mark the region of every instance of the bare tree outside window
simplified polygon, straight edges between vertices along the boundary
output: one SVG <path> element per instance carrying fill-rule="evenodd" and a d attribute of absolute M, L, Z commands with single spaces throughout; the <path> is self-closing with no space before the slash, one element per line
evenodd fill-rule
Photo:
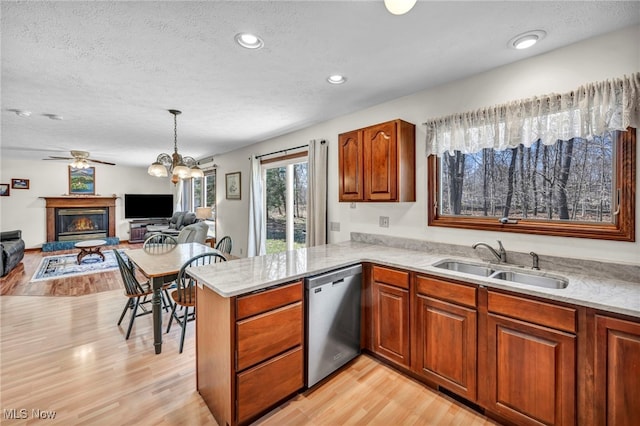
<path fill-rule="evenodd" d="M 538 141 L 530 147 L 520 146 L 516 148 L 499 151 L 485 149 L 475 154 L 463 154 L 457 151 L 452 155 L 445 154 L 441 160 L 441 181 L 440 214 L 446 215 L 476 216 L 588 222 L 612 222 L 615 162 L 614 139 L 611 133 L 591 140 L 577 138 L 547 146 L 543 145 Z"/>

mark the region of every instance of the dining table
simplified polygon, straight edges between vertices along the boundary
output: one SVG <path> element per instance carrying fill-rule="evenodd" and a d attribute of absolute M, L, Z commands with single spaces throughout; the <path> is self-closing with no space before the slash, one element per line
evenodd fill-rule
<path fill-rule="evenodd" d="M 219 251 L 207 245 L 193 242 L 191 243 L 178 244 L 159 250 L 151 250 L 144 248 L 127 250 L 125 253 L 141 273 L 149 279 L 153 290 L 152 303 L 152 310 L 154 337 L 154 346 L 156 354 L 160 354 L 162 350 L 162 319 L 161 292 L 165 284 L 175 280 L 182 266 L 193 257 L 200 254 Z"/>

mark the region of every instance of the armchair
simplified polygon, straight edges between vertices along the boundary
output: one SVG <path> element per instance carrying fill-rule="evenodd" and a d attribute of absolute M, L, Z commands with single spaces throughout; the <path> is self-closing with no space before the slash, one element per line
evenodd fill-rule
<path fill-rule="evenodd" d="M 0 258 L 0 267 L 1 277 L 6 275 L 21 262 L 24 257 L 25 244 L 21 236 L 21 230 L 0 232 L 0 247 L 1 251 Z"/>

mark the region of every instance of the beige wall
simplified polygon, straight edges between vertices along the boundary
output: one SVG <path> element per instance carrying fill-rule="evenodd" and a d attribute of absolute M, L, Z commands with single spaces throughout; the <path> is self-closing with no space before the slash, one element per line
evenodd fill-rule
<path fill-rule="evenodd" d="M 304 144 L 311 139 L 326 139 L 329 143 L 329 222 L 340 222 L 340 232 L 329 232 L 330 242 L 349 240 L 352 231 L 384 234 L 465 245 L 478 241 L 493 243 L 500 238 L 507 249 L 522 252 L 534 251 L 543 254 L 633 263 L 640 264 L 640 243 L 630 243 L 492 232 L 471 231 L 427 227 L 425 133 L 422 123 L 431 118 L 542 94 L 570 91 L 585 83 L 604 80 L 640 71 L 640 52 L 637 42 L 640 38 L 640 26 L 635 26 L 502 67 L 459 81 L 421 92 L 326 122 L 280 137 L 216 157 L 218 167 L 218 235 L 232 235 L 235 255 L 246 255 L 247 239 L 249 174 L 249 156 Z M 338 203 L 337 162 L 337 138 L 339 133 L 385 121 L 400 118 L 416 124 L 417 174 L 417 200 L 413 203 L 388 204 L 382 203 L 358 203 L 353 210 L 348 203 Z M 242 172 L 242 201 L 224 200 L 224 174 L 236 171 Z M 377 221 L 380 215 L 390 216 L 390 228 L 380 228 Z M 636 199 L 637 215 L 640 215 L 640 202 Z"/>
<path fill-rule="evenodd" d="M 68 172 L 67 163 L 63 161 L 28 161 L 2 158 L 1 164 L 0 183 L 10 183 L 12 178 L 30 179 L 30 188 L 26 190 L 12 189 L 9 197 L 0 197 L 0 230 L 21 229 L 27 248 L 39 247 L 46 239 L 45 200 L 38 197 L 58 196 L 68 193 Z M 144 168 L 136 168 L 96 164 L 96 194 L 107 196 L 114 194 L 119 197 L 116 201 L 116 235 L 122 240 L 129 240 L 129 230 L 128 221 L 124 220 L 123 195 L 127 193 L 172 193 L 172 186 L 168 179 L 160 179 L 149 176 Z"/>

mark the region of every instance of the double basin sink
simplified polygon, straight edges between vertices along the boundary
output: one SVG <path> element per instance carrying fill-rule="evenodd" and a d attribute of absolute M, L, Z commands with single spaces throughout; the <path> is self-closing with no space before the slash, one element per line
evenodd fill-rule
<path fill-rule="evenodd" d="M 468 262 L 453 260 L 445 260 L 432 265 L 435 267 L 452 271 L 511 282 L 553 289 L 565 289 L 568 285 L 568 280 L 564 278 L 538 274 L 521 271 L 501 270 L 494 268 L 495 265 L 480 265 Z"/>

